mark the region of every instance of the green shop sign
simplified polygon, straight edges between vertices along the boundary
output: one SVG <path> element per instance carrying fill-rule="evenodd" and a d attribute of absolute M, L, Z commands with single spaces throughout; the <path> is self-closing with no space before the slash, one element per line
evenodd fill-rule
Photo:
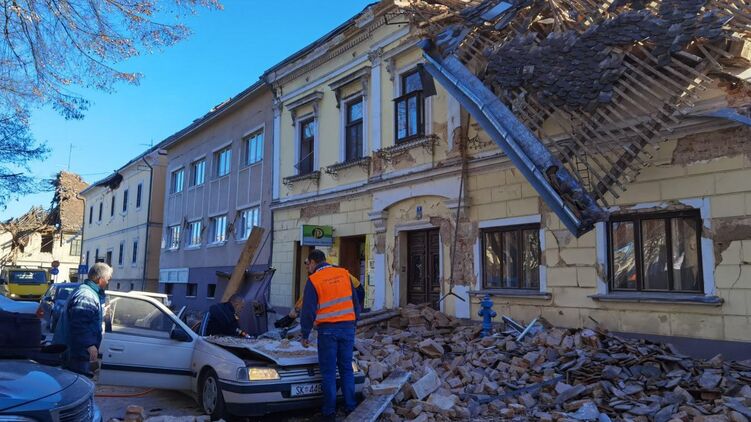
<path fill-rule="evenodd" d="M 332 226 L 302 225 L 301 228 L 301 245 L 306 246 L 333 246 L 333 230 Z"/>

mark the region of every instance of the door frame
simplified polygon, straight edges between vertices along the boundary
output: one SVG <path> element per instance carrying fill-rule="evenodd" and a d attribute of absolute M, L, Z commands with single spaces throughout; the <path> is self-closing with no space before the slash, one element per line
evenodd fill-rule
<path fill-rule="evenodd" d="M 445 258 L 443 244 L 443 238 L 440 231 L 440 227 L 432 224 L 426 221 L 413 221 L 395 225 L 395 234 L 397 238 L 396 253 L 399 254 L 395 257 L 398 269 L 394 274 L 392 291 L 394 307 L 405 306 L 407 302 L 407 291 L 408 275 L 407 271 L 408 257 L 408 246 L 407 237 L 409 232 L 439 229 L 439 278 L 442 280 L 444 276 L 444 267 Z M 439 302 L 439 308 L 443 313 L 444 309 L 444 302 Z M 445 294 L 443 283 L 441 283 L 441 297 Z"/>

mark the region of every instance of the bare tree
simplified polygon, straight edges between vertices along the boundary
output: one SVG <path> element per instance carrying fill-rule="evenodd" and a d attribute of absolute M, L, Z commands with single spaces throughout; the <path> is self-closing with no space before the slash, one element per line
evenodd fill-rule
<path fill-rule="evenodd" d="M 0 162 L 7 164 L 0 166 L 0 206 L 4 206 L 11 197 L 39 189 L 41 185 L 29 176 L 23 177 L 23 172 L 29 161 L 43 159 L 47 152 L 46 146 L 35 143 L 28 130 L 28 113 L 31 108 L 49 104 L 66 118 L 81 119 L 88 106 L 86 99 L 74 91 L 75 87 L 91 88 L 111 93 L 117 83 L 138 84 L 141 74 L 117 70 L 115 64 L 144 52 L 149 52 L 173 45 L 190 34 L 188 28 L 179 23 L 182 18 L 195 13 L 198 8 L 222 8 L 218 0 L 0 0 L 0 114 Z"/>

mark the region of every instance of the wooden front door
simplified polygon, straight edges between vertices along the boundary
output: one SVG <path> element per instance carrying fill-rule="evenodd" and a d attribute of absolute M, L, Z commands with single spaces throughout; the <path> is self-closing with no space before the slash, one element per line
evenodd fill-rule
<path fill-rule="evenodd" d="M 351 274 L 359 279 L 363 283 L 365 283 L 364 277 L 365 263 L 365 236 L 354 236 L 350 237 L 344 237 L 340 238 L 340 253 L 339 266 L 340 266 L 348 270 Z"/>
<path fill-rule="evenodd" d="M 408 255 L 408 269 L 407 302 L 413 304 L 419 304 L 430 303 L 433 308 L 438 309 L 438 302 L 441 292 L 440 278 L 439 233 L 437 229 L 422 231 L 410 232 L 407 239 Z"/>

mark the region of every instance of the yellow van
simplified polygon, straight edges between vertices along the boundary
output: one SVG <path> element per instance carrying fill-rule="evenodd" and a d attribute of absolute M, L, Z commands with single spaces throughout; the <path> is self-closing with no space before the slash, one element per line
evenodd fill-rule
<path fill-rule="evenodd" d="M 5 295 L 14 300 L 24 300 L 39 301 L 41 297 L 46 291 L 50 281 L 49 273 L 46 269 L 36 268 L 4 268 L 0 276 L 0 291 Z"/>

